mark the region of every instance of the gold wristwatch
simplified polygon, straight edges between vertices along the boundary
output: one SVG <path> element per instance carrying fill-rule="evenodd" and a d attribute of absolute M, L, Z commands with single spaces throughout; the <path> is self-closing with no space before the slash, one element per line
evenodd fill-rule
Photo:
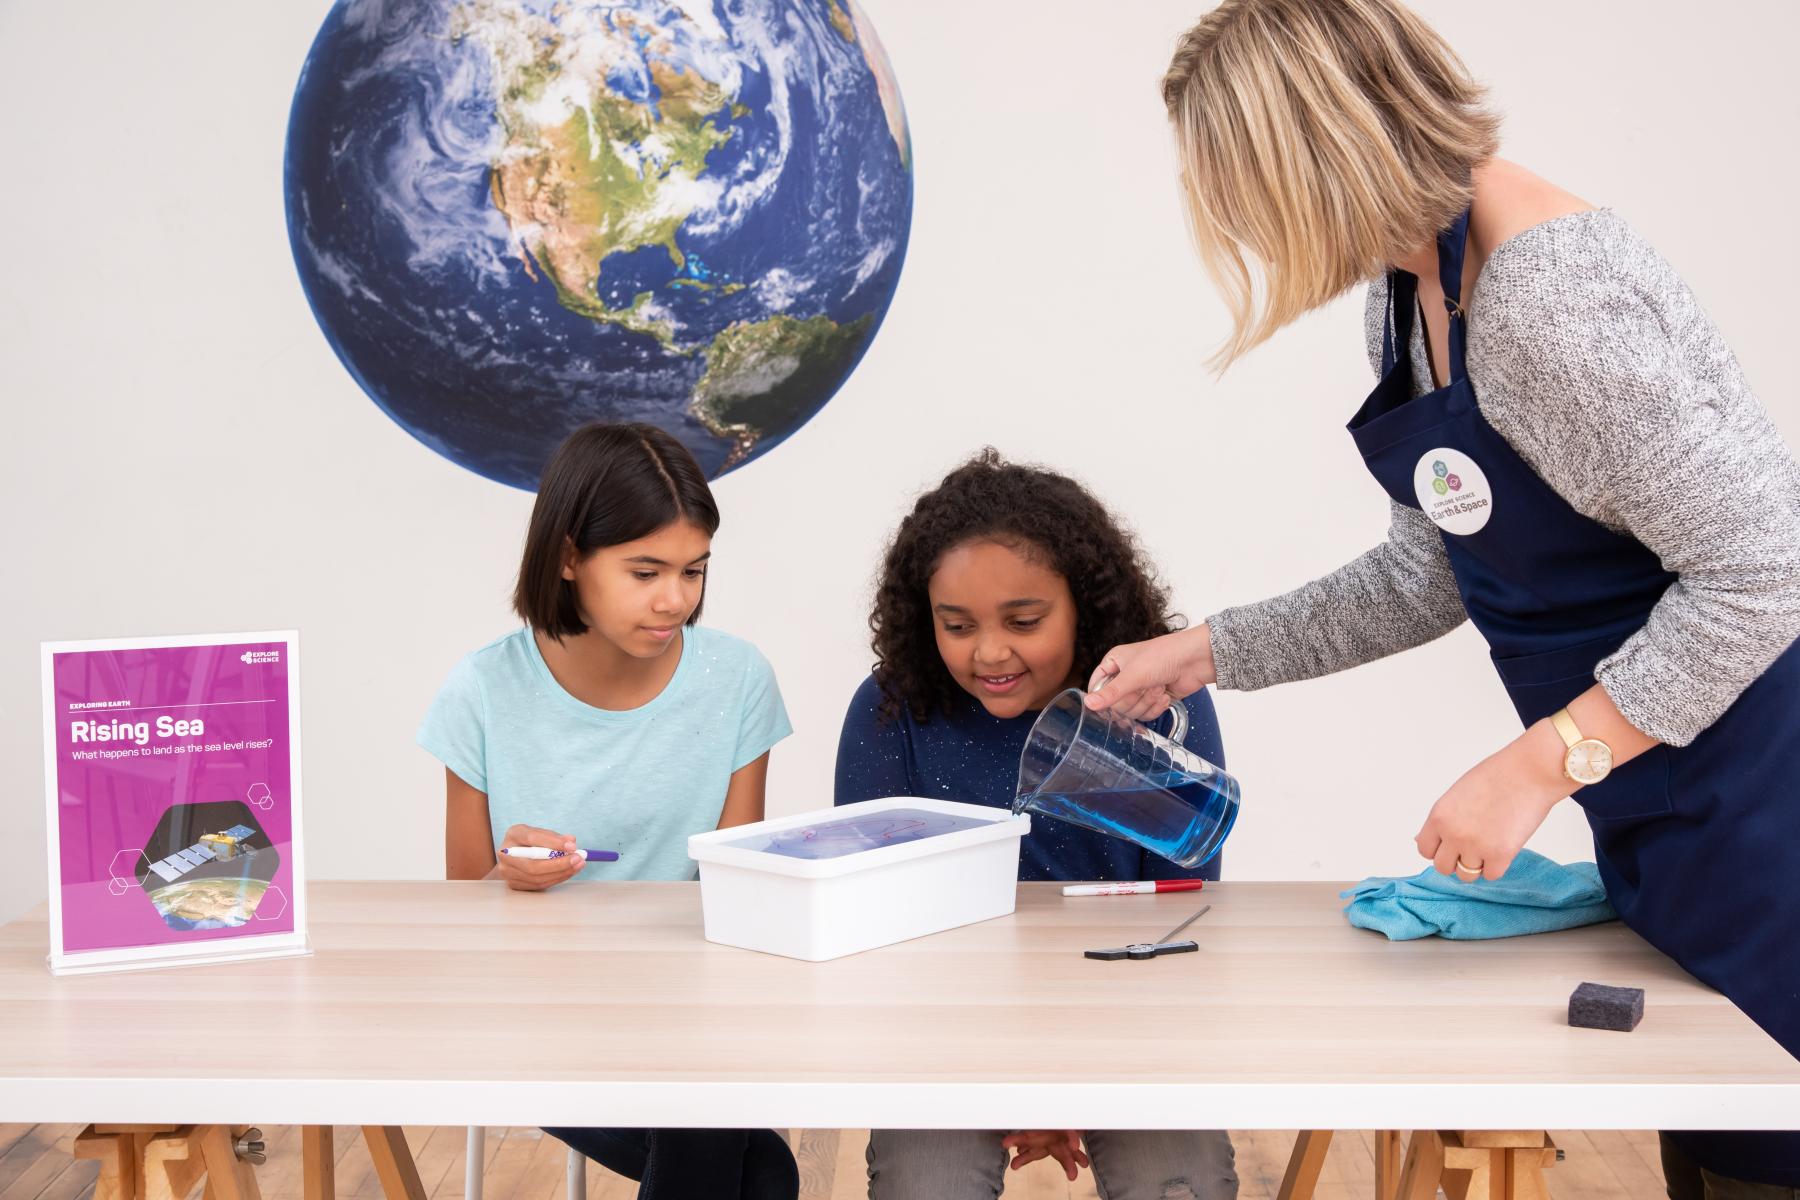
<path fill-rule="evenodd" d="M 1562 771 L 1569 780 L 1583 786 L 1599 783 L 1609 775 L 1613 766 L 1613 754 L 1611 748 L 1599 739 L 1584 737 L 1567 709 L 1563 708 L 1554 713 L 1549 720 L 1566 745 Z"/>

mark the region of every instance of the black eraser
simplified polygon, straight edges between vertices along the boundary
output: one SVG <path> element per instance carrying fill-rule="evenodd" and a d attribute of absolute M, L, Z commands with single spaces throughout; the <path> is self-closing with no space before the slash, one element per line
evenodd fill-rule
<path fill-rule="evenodd" d="M 1569 1026 L 1629 1032 L 1639 1024 L 1643 1016 L 1645 993 L 1641 988 L 1617 987 L 1584 982 L 1571 995 L 1568 1008 Z"/>

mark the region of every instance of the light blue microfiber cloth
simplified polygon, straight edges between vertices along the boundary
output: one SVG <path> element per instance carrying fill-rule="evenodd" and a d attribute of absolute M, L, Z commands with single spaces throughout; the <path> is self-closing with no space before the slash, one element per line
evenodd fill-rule
<path fill-rule="evenodd" d="M 1414 877 L 1370 878 L 1340 896 L 1351 901 L 1344 911 L 1353 926 L 1379 931 L 1392 940 L 1409 940 L 1435 935 L 1458 940 L 1492 939 L 1559 930 L 1615 919 L 1617 914 L 1607 901 L 1595 863 L 1558 864 L 1529 850 L 1521 850 L 1503 879 L 1466 883 L 1428 867 Z"/>

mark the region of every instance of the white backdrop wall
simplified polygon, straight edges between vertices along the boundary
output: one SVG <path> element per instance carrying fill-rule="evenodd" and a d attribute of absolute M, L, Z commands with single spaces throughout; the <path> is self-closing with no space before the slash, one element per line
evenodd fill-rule
<path fill-rule="evenodd" d="M 416 443 L 361 394 L 314 325 L 291 264 L 283 221 L 280 155 L 293 82 L 326 7 L 320 3 L 46 4 L 0 3 L 0 226 L 12 231 L 0 292 L 0 391 L 7 420 L 0 485 L 0 763 L 5 763 L 0 921 L 22 914 L 45 896 L 37 642 L 46 639 L 297 626 L 304 636 L 305 823 L 315 878 L 433 877 L 442 874 L 442 770 L 411 742 L 420 714 L 455 659 L 510 627 L 506 598 L 531 497 L 465 472 Z M 757 642 L 776 666 L 798 734 L 775 753 L 769 805 L 777 813 L 828 804 L 836 736 L 846 700 L 867 668 L 867 585 L 883 539 L 917 491 L 983 443 L 1078 474 L 1134 524 L 1190 616 L 1283 590 L 1351 557 L 1382 537 L 1386 507 L 1341 428 L 1372 381 L 1362 351 L 1359 294 L 1307 318 L 1218 381 L 1199 367 L 1225 323 L 1185 239 L 1157 83 L 1176 34 L 1206 6 L 1196 0 L 1105 6 L 1044 0 L 868 0 L 902 85 L 916 152 L 916 208 L 909 256 L 889 318 L 862 365 L 825 411 L 783 447 L 716 484 L 726 521 L 717 543 L 708 621 Z M 1524 0 L 1501 6 L 1418 0 L 1493 91 L 1506 117 L 1504 153 L 1593 201 L 1617 206 L 1683 272 L 1724 330 L 1791 443 L 1800 437 L 1792 348 L 1796 93 L 1786 85 L 1800 9 L 1778 0 L 1707 5 Z M 1231 765 L 1247 787 L 1243 819 L 1226 852 L 1227 878 L 1350 878 L 1418 869 L 1410 838 L 1442 789 L 1517 729 L 1478 637 L 1467 627 L 1435 645 L 1334 678 L 1218 700 Z M 1563 804 L 1533 844 L 1563 859 L 1592 853 L 1579 813 Z"/>

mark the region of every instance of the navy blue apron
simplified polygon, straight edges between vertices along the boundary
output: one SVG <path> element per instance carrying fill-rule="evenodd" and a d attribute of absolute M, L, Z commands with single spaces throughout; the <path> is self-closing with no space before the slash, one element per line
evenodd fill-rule
<path fill-rule="evenodd" d="M 1484 420 L 1465 366 L 1466 323 L 1460 301 L 1468 212 L 1437 238 L 1440 275 L 1449 315 L 1448 385 L 1415 397 L 1410 358 L 1418 279 L 1403 270 L 1390 273 L 1382 377 L 1348 427 L 1371 473 L 1395 501 L 1425 511 L 1438 524 L 1467 613 L 1490 645 L 1493 662 L 1522 721 L 1529 725 L 1565 706 L 1595 683 L 1594 667 L 1644 625 L 1651 610 L 1675 578 L 1644 545 L 1577 512 Z M 1800 746 L 1800 647 L 1790 648 L 1687 748 L 1658 745 L 1576 793 L 1594 834 L 1599 871 L 1611 901 L 1628 927 L 1734 1002 L 1791 1053 L 1800 1056 Z M 1702 1133 L 1675 1136 L 1691 1158 L 1720 1175 L 1800 1187 L 1800 1133 Z M 1656 1020 L 1652 993 L 1647 1020 Z"/>

